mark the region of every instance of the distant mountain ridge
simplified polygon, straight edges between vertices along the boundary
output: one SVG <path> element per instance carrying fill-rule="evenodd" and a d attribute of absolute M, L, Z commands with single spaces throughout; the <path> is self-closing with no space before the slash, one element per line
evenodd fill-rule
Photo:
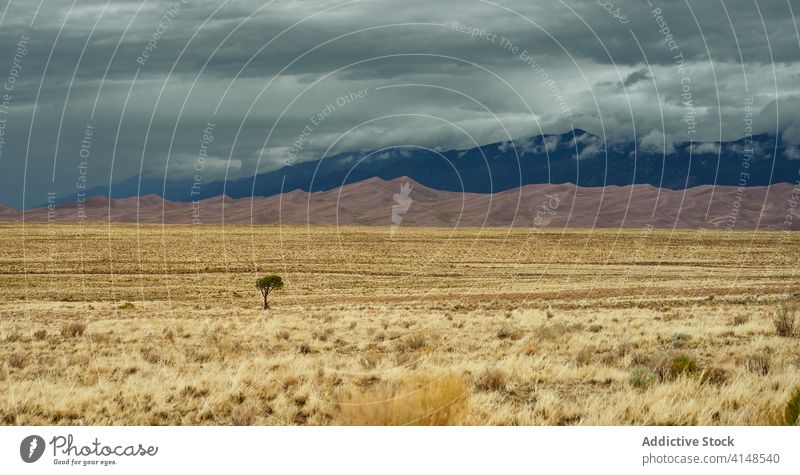
<path fill-rule="evenodd" d="M 603 139 L 579 128 L 562 134 L 540 135 L 521 140 L 494 143 L 465 150 L 433 151 L 421 148 L 397 147 L 368 151 L 345 152 L 318 160 L 302 162 L 245 178 L 203 183 L 192 192 L 193 179 L 167 180 L 135 176 L 108 187 L 92 187 L 86 195 L 119 198 L 156 194 L 168 200 L 181 202 L 204 199 L 224 194 L 232 198 L 259 196 L 265 197 L 295 190 L 311 192 L 326 191 L 374 177 L 389 180 L 406 176 L 423 185 L 436 190 L 475 193 L 496 193 L 531 184 L 575 184 L 581 187 L 624 186 L 635 184 L 646 184 L 661 188 L 676 190 L 704 185 L 755 186 L 795 182 L 798 178 L 800 149 L 784 143 L 779 135 L 761 134 L 752 137 L 752 158 L 747 159 L 745 139 L 726 142 L 667 143 L 665 147 L 657 140 L 604 143 Z M 59 203 L 75 201 L 76 195 L 61 197 Z M 743 181 L 742 172 L 748 173 Z"/>
<path fill-rule="evenodd" d="M 631 227 L 728 229 L 732 230 L 759 229 L 792 230 L 786 221 L 788 203 L 793 195 L 794 185 L 786 184 L 746 188 L 742 194 L 737 187 L 703 185 L 686 190 L 661 189 L 648 185 L 593 187 L 577 187 L 571 184 L 535 184 L 492 194 L 450 192 L 431 189 L 406 177 L 388 181 L 371 178 L 328 191 L 311 193 L 298 190 L 273 196 L 234 199 L 223 195 L 206 199 L 195 203 L 166 201 L 155 195 L 108 200 L 104 197 L 92 197 L 81 203 L 65 203 L 50 211 L 47 207 L 28 210 L 23 217 L 26 222 L 114 222 L 168 224 L 224 224 L 353 225 L 386 227 L 388 235 L 404 227 L 423 226 L 448 227 L 481 226 L 613 228 Z M 0 211 L 0 221 L 22 221 L 22 212 L 6 209 Z"/>

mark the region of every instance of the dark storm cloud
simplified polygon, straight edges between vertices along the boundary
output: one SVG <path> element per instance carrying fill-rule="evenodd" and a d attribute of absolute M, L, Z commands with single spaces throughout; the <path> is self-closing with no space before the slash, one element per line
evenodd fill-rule
<path fill-rule="evenodd" d="M 335 142 L 334 151 L 401 144 L 451 148 L 546 132 L 561 132 L 573 125 L 614 138 L 661 134 L 673 141 L 687 140 L 681 78 L 688 78 L 698 121 L 698 140 L 732 139 L 743 135 L 741 123 L 745 101 L 751 98 L 758 111 L 758 130 L 781 131 L 795 119 L 781 107 L 780 122 L 765 119 L 776 102 L 799 96 L 798 69 L 800 46 L 792 11 L 800 11 L 797 1 L 754 2 L 750 0 L 694 2 L 622 0 L 609 7 L 608 1 L 426 1 L 420 0 L 304 1 L 186 0 L 166 1 L 45 0 L 10 4 L 0 27 L 0 81 L 11 71 L 16 45 L 24 34 L 29 40 L 9 106 L 0 161 L 5 169 L 0 201 L 20 206 L 26 157 L 26 203 L 40 203 L 45 192 L 73 193 L 87 125 L 93 128 L 88 176 L 91 184 L 107 184 L 136 174 L 188 176 L 206 123 L 214 121 L 213 165 L 204 170 L 206 179 L 247 175 L 279 166 L 312 117 L 352 91 L 367 89 L 366 97 L 337 108 L 316 125 L 296 157 L 301 160 L 319 157 Z M 679 72 L 675 55 L 681 55 L 685 71 Z"/>
<path fill-rule="evenodd" d="M 653 79 L 647 70 L 643 69 L 632 72 L 625 77 L 623 84 L 626 87 L 630 87 L 639 82 Z"/>

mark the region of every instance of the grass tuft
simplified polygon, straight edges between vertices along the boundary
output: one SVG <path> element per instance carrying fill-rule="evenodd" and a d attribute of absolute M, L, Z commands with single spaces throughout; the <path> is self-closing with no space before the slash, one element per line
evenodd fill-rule
<path fill-rule="evenodd" d="M 413 377 L 394 384 L 385 383 L 365 392 L 348 395 L 340 405 L 339 423 L 343 425 L 373 426 L 378 425 L 392 426 L 403 425 L 430 426 L 457 425 L 462 423 L 467 413 L 468 405 L 467 387 L 462 378 L 455 375 L 447 375 L 440 377 Z"/>
<path fill-rule="evenodd" d="M 648 366 L 636 366 L 630 371 L 629 381 L 630 385 L 638 389 L 645 389 L 655 382 L 657 380 L 657 376 Z"/>
<path fill-rule="evenodd" d="M 86 329 L 87 324 L 79 322 L 71 322 L 63 325 L 61 329 L 61 335 L 65 337 L 79 337 L 83 335 Z"/>
<path fill-rule="evenodd" d="M 800 318 L 800 302 L 794 301 L 788 301 L 781 304 L 775 313 L 773 318 L 773 322 L 775 329 L 777 335 L 783 337 L 790 337 L 795 334 Z"/>
<path fill-rule="evenodd" d="M 487 368 L 477 377 L 474 384 L 476 388 L 482 391 L 501 391 L 506 389 L 507 385 L 507 376 L 502 370 L 495 368 Z"/>
<path fill-rule="evenodd" d="M 796 426 L 800 425 L 800 388 L 798 386 L 788 400 L 784 409 L 783 420 L 783 424 L 791 426 Z"/>

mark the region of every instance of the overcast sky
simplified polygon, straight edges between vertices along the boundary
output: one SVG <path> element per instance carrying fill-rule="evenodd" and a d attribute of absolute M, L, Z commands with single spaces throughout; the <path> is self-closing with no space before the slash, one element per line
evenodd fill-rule
<path fill-rule="evenodd" d="M 401 145 L 452 149 L 581 127 L 610 141 L 635 139 L 647 143 L 738 139 L 745 134 L 746 105 L 752 101 L 754 131 L 784 134 L 784 139 L 800 141 L 800 38 L 794 15 L 800 11 L 800 0 L 709 0 L 695 3 L 684 0 L 534 0 L 403 0 L 320 1 L 178 0 L 173 2 L 112 0 L 11 0 L 0 8 L 0 80 L 3 84 L 0 202 L 20 207 L 43 203 L 48 193 L 73 194 L 82 173 L 90 185 L 107 185 L 137 175 L 177 178 L 193 176 L 206 127 L 211 133 L 202 179 L 234 178 L 274 169 L 286 161 L 314 159 L 328 153 Z M 291 148 L 301 134 L 302 145 Z"/>

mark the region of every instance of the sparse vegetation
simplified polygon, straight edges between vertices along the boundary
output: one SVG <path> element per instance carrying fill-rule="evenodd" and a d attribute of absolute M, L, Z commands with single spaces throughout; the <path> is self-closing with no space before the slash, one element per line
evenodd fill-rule
<path fill-rule="evenodd" d="M 507 385 L 507 375 L 502 370 L 495 368 L 484 369 L 475 380 L 475 386 L 478 390 L 485 391 L 498 391 L 505 390 Z"/>
<path fill-rule="evenodd" d="M 629 380 L 630 384 L 635 388 L 642 390 L 647 388 L 657 380 L 657 376 L 648 366 L 637 366 L 631 370 Z"/>
<path fill-rule="evenodd" d="M 695 358 L 689 355 L 684 354 L 680 354 L 672 357 L 670 361 L 668 376 L 670 378 L 674 378 L 683 375 L 691 375 L 696 373 L 699 371 L 700 367 Z"/>
<path fill-rule="evenodd" d="M 8 355 L 7 360 L 8 365 L 12 368 L 19 369 L 23 369 L 28 365 L 29 359 L 28 354 L 20 352 L 15 352 Z"/>
<path fill-rule="evenodd" d="M 777 334 L 783 337 L 790 337 L 794 335 L 800 322 L 800 302 L 792 300 L 790 301 L 783 302 L 776 311 L 773 320 L 774 327 Z"/>
<path fill-rule="evenodd" d="M 513 340 L 517 340 L 522 337 L 522 333 L 518 329 L 511 327 L 507 325 L 503 325 L 497 332 L 497 338 L 502 340 L 509 339 Z"/>
<path fill-rule="evenodd" d="M 282 289 L 284 285 L 282 278 L 276 275 L 269 275 L 257 279 L 256 286 L 260 291 L 263 297 L 263 309 L 269 309 L 268 296 L 272 291 Z"/>
<path fill-rule="evenodd" d="M 790 397 L 785 406 L 783 416 L 783 422 L 785 425 L 794 426 L 800 425 L 800 387 L 797 387 Z"/>
<path fill-rule="evenodd" d="M 701 382 L 717 386 L 723 385 L 727 383 L 729 379 L 729 373 L 725 368 L 711 366 L 704 369 L 701 378 Z"/>
<path fill-rule="evenodd" d="M 593 324 L 588 327 L 589 332 L 595 333 L 599 333 L 603 328 L 604 327 L 600 324 Z"/>
<path fill-rule="evenodd" d="M 785 420 L 791 389 L 800 387 L 800 355 L 795 341 L 779 336 L 772 320 L 786 297 L 786 276 L 800 258 L 800 236 L 764 233 L 732 234 L 726 246 L 758 240 L 760 252 L 745 254 L 735 268 L 708 271 L 720 254 L 721 234 L 653 231 L 635 259 L 628 250 L 638 234 L 631 230 L 541 230 L 532 241 L 524 229 L 415 229 L 409 226 L 389 242 L 380 228 L 272 227 L 205 226 L 198 248 L 192 226 L 105 225 L 58 226 L 61 273 L 48 272 L 48 228 L 32 224 L 25 227 L 29 273 L 42 276 L 21 287 L 18 273 L 21 226 L 2 224 L 6 246 L 0 246 L 0 423 L 21 425 L 98 424 L 251 424 L 531 424 L 758 425 Z M 279 270 L 287 284 L 268 320 L 253 302 L 253 249 L 276 247 L 258 267 Z M 758 282 L 758 300 L 751 298 L 749 287 L 730 288 L 732 274 L 741 282 Z M 158 258 L 156 273 L 137 251 L 136 241 Z M 696 252 L 687 257 L 685 243 L 691 241 Z M 485 285 L 475 286 L 476 266 Z M 119 310 L 128 302 L 135 302 L 135 310 Z M 603 265 L 615 261 L 613 272 Z"/>
<path fill-rule="evenodd" d="M 733 317 L 732 323 L 734 326 L 738 326 L 746 324 L 750 319 L 750 316 L 747 314 L 738 314 Z"/>
<path fill-rule="evenodd" d="M 772 365 L 770 356 L 765 353 L 756 353 L 747 357 L 745 364 L 748 371 L 760 375 L 767 375 L 770 371 L 771 365 Z"/>
<path fill-rule="evenodd" d="M 673 333 L 672 338 L 671 336 L 671 341 L 674 347 L 679 348 L 683 348 L 691 339 L 691 335 L 685 333 L 679 332 L 681 333 Z"/>
<path fill-rule="evenodd" d="M 86 329 L 87 325 L 81 322 L 72 322 L 63 325 L 61 329 L 61 335 L 65 337 L 79 337 L 83 335 Z"/>
<path fill-rule="evenodd" d="M 463 423 L 468 407 L 468 390 L 462 379 L 454 374 L 438 377 L 414 377 L 393 383 L 384 384 L 377 388 L 361 393 L 349 395 L 342 401 L 338 422 L 344 425 L 455 425 Z"/>

